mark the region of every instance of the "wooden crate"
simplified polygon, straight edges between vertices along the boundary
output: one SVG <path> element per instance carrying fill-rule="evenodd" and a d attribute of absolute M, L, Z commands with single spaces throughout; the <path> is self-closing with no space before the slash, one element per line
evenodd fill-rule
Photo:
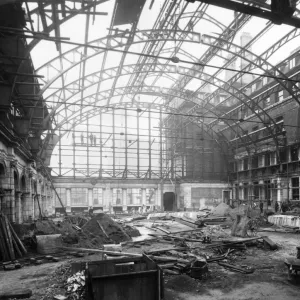
<path fill-rule="evenodd" d="M 126 258 L 110 260 L 87 262 L 85 266 L 87 273 L 87 292 L 89 300 L 149 300 L 159 300 L 163 299 L 163 274 L 160 268 L 150 259 L 145 255 L 141 258 Z"/>

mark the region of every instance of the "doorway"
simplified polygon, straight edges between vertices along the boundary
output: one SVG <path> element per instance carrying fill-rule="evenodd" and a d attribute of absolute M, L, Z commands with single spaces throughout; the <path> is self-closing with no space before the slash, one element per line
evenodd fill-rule
<path fill-rule="evenodd" d="M 175 203 L 175 193 L 173 192 L 166 192 L 165 194 L 164 192 L 163 199 L 164 211 L 174 211 L 176 206 Z"/>
<path fill-rule="evenodd" d="M 230 205 L 230 199 L 231 191 L 227 190 L 223 190 L 223 202 L 227 204 L 228 205 Z"/>

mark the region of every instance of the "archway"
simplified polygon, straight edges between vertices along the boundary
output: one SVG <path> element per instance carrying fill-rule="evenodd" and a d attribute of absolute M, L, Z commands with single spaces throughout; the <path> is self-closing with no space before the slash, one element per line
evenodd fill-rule
<path fill-rule="evenodd" d="M 163 201 L 164 211 L 174 211 L 176 207 L 176 200 L 175 193 L 173 192 L 167 192 L 163 194 Z"/>

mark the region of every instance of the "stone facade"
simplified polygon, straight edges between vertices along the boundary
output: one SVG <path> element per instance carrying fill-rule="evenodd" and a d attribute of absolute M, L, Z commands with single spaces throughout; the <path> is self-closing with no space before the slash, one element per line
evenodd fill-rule
<path fill-rule="evenodd" d="M 53 212 L 52 199 L 52 191 L 50 182 L 37 169 L 34 161 L 18 155 L 17 150 L 12 146 L 8 146 L 4 143 L 0 141 L 0 210 L 7 215 L 12 222 L 21 223 L 31 220 L 40 216 L 40 211 L 43 215 L 52 214 Z"/>
<path fill-rule="evenodd" d="M 214 201 L 218 204 L 224 200 L 222 191 L 228 191 L 228 185 L 225 183 L 186 183 L 184 182 L 175 184 L 167 180 L 163 183 L 159 180 L 132 180 L 128 179 L 124 180 L 116 180 L 110 179 L 102 180 L 98 180 L 86 178 L 79 179 L 60 177 L 54 177 L 54 185 L 59 193 L 62 201 L 68 212 L 73 212 L 86 210 L 91 206 L 95 209 L 102 209 L 105 211 L 129 211 L 144 206 L 149 207 L 151 206 L 158 209 L 165 210 L 164 199 L 165 194 L 174 193 L 174 197 L 173 210 L 190 210 L 195 208 L 193 204 L 198 201 L 200 205 L 196 205 L 198 208 L 203 206 Z M 63 212 L 62 207 L 57 197 L 54 197 L 56 212 Z M 193 193 L 193 189 L 197 189 L 197 194 Z M 210 193 L 206 192 L 209 190 L 213 191 Z"/>

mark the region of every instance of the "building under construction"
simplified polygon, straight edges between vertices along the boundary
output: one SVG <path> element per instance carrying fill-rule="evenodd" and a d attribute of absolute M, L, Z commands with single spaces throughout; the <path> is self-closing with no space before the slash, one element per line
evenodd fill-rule
<path fill-rule="evenodd" d="M 250 203 L 280 209 L 283 203 L 299 199 L 299 55 L 299 22 L 296 8 L 288 3 L 280 10 L 276 1 L 260 1 L 237 1 L 235 11 L 231 10 L 233 1 L 147 1 L 143 0 L 117 1 L 22 1 L 4 0 L 0 7 L 0 147 L 0 209 L 14 222 L 18 223 L 57 213 L 74 213 L 86 210 L 90 207 L 112 212 L 128 212 L 140 209 L 169 211 L 202 209 L 224 201 L 229 204 Z"/>

